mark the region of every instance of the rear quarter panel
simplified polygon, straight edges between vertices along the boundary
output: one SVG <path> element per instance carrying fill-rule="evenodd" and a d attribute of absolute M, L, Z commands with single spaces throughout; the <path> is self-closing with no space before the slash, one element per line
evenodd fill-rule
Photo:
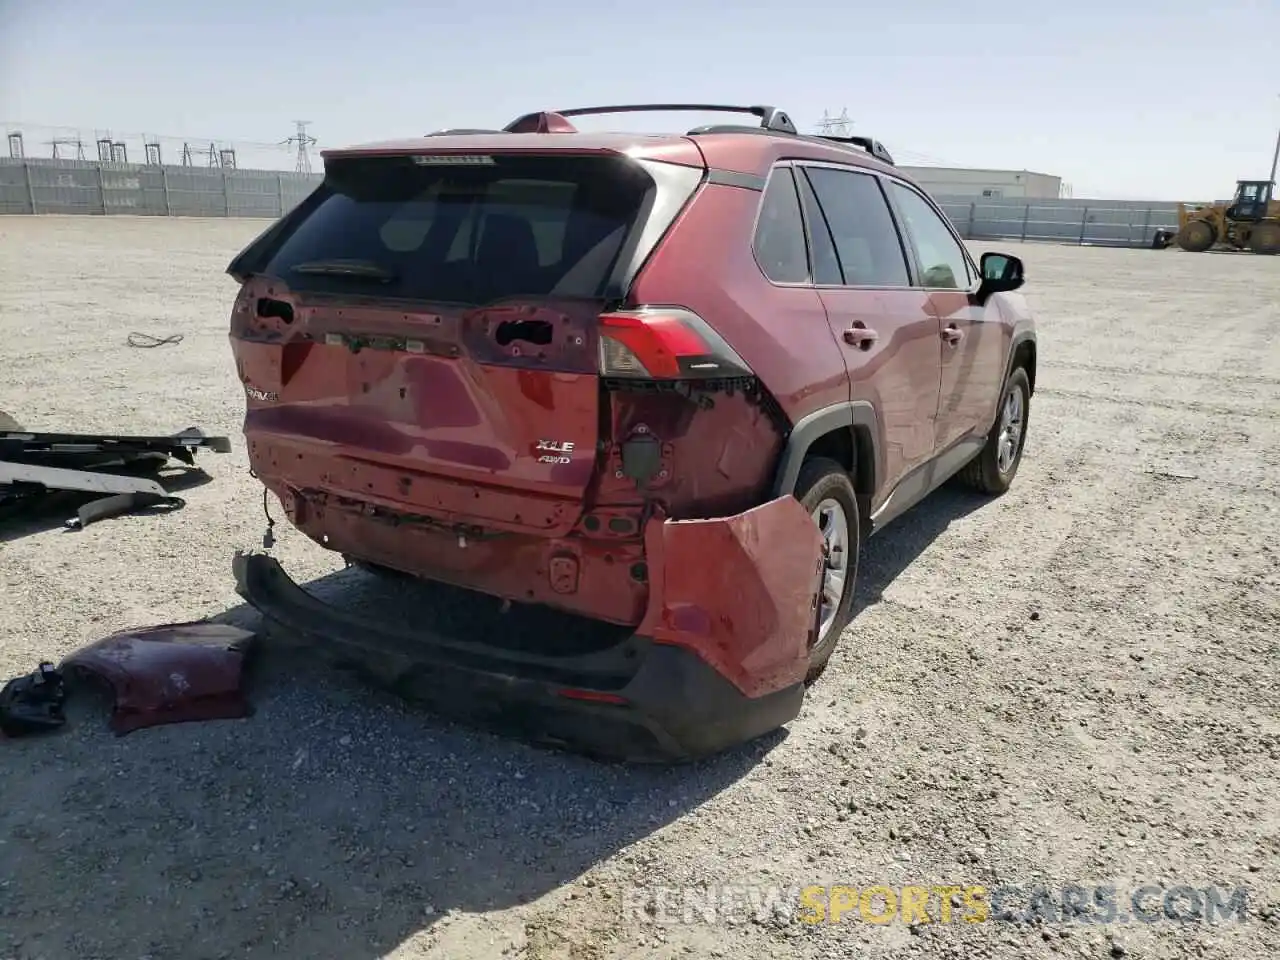
<path fill-rule="evenodd" d="M 761 192 L 722 184 L 705 184 L 634 282 L 631 296 L 636 303 L 685 306 L 710 323 L 754 371 L 793 424 L 810 412 L 849 399 L 848 375 L 817 290 L 807 287 L 774 285 L 764 278 L 750 246 Z"/>

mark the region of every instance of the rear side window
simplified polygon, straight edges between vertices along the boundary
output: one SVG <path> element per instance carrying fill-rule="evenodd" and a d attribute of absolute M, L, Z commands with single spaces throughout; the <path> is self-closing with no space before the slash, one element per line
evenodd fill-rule
<path fill-rule="evenodd" d="M 803 221 L 793 173 L 789 167 L 779 167 L 774 171 L 764 192 L 754 239 L 754 251 L 761 269 L 770 280 L 779 283 L 806 283 L 809 279 L 808 261 Z"/>
<path fill-rule="evenodd" d="M 906 258 L 887 202 L 875 177 L 859 172 L 822 167 L 809 167 L 806 171 L 830 228 L 846 285 L 904 287 L 910 284 Z"/>
<path fill-rule="evenodd" d="M 435 164 L 410 157 L 356 158 L 330 163 L 318 206 L 276 245 L 262 271 L 283 278 L 293 289 L 348 294 L 355 293 L 480 305 L 508 297 L 599 297 L 655 183 L 638 165 L 616 158 L 495 156 L 490 163 Z"/>
<path fill-rule="evenodd" d="M 808 233 L 812 254 L 814 283 L 821 285 L 842 285 L 844 281 L 831 232 L 824 213 L 814 193 L 808 178 L 802 175 L 799 180 L 802 203 L 808 224 Z"/>

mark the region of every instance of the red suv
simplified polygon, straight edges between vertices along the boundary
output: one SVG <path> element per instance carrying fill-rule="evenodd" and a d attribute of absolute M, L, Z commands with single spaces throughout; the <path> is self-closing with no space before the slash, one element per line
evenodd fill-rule
<path fill-rule="evenodd" d="M 862 540 L 954 475 L 990 495 L 1005 491 L 1018 470 L 1036 372 L 1036 342 L 1018 257 L 988 252 L 976 266 L 946 216 L 873 139 L 801 136 L 785 113 L 770 107 L 659 104 L 530 113 L 501 131 L 463 130 L 326 152 L 324 183 L 234 259 L 228 270 L 242 285 L 231 316 L 231 345 L 248 400 L 244 427 L 253 472 L 280 500 L 293 527 L 354 563 L 471 589 L 508 602 L 549 606 L 600 623 L 595 632 L 552 629 L 518 643 L 396 628 L 320 602 L 296 586 L 265 553 L 237 557 L 239 591 L 271 621 L 305 637 L 376 656 L 417 693 L 474 715 L 516 717 L 529 736 L 615 757 L 673 759 L 707 754 L 790 721 L 850 619 Z M 680 135 L 578 133 L 570 116 L 640 111 L 729 111 L 753 115 L 760 124 L 704 126 Z"/>

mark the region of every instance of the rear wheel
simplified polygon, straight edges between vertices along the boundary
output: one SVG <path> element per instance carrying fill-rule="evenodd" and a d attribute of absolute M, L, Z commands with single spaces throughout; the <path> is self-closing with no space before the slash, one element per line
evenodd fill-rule
<path fill-rule="evenodd" d="M 1212 224 L 1204 220 L 1191 220 L 1179 232 L 1176 239 L 1179 247 L 1187 252 L 1204 252 L 1212 247 L 1216 239 L 1216 230 Z"/>
<path fill-rule="evenodd" d="M 848 474 L 839 463 L 825 458 L 814 458 L 804 462 L 797 482 L 795 496 L 811 515 L 822 534 L 826 551 L 820 600 L 818 605 L 816 638 L 810 652 L 805 683 L 812 683 L 825 668 L 843 630 L 851 619 L 860 545 L 860 520 L 854 488 Z"/>
<path fill-rule="evenodd" d="M 980 492 L 992 495 L 1003 494 L 1011 485 L 1021 460 L 1028 424 L 1030 393 L 1030 381 L 1023 367 L 1016 367 L 1006 382 L 996 423 L 982 451 L 959 472 L 958 479 L 968 486 Z"/>
<path fill-rule="evenodd" d="M 1256 254 L 1269 255 L 1280 254 L 1280 222 L 1272 221 L 1266 221 L 1256 225 L 1251 232 L 1249 245 L 1252 252 Z"/>

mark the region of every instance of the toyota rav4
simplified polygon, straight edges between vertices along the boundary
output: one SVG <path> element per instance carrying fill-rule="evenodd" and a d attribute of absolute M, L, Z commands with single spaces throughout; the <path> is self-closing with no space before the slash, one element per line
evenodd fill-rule
<path fill-rule="evenodd" d="M 986 252 L 976 264 L 946 216 L 873 139 L 805 136 L 776 108 L 659 104 L 529 113 L 501 131 L 462 130 L 326 152 L 323 184 L 234 258 L 228 270 L 241 285 L 229 331 L 247 408 L 244 427 L 252 469 L 301 532 L 356 564 L 487 593 L 498 602 L 545 605 L 601 624 L 590 641 L 549 630 L 531 645 L 397 628 L 314 599 L 263 552 L 236 557 L 237 589 L 272 622 L 315 641 L 393 654 L 401 676 L 441 703 L 518 716 L 532 737 L 635 760 L 693 758 L 763 734 L 791 720 L 850 622 L 861 543 L 952 476 L 990 495 L 1006 491 L 1020 464 L 1036 373 L 1036 341 L 1018 257 Z M 702 126 L 681 134 L 579 133 L 571 117 L 643 110 L 737 111 L 759 124 Z"/>

